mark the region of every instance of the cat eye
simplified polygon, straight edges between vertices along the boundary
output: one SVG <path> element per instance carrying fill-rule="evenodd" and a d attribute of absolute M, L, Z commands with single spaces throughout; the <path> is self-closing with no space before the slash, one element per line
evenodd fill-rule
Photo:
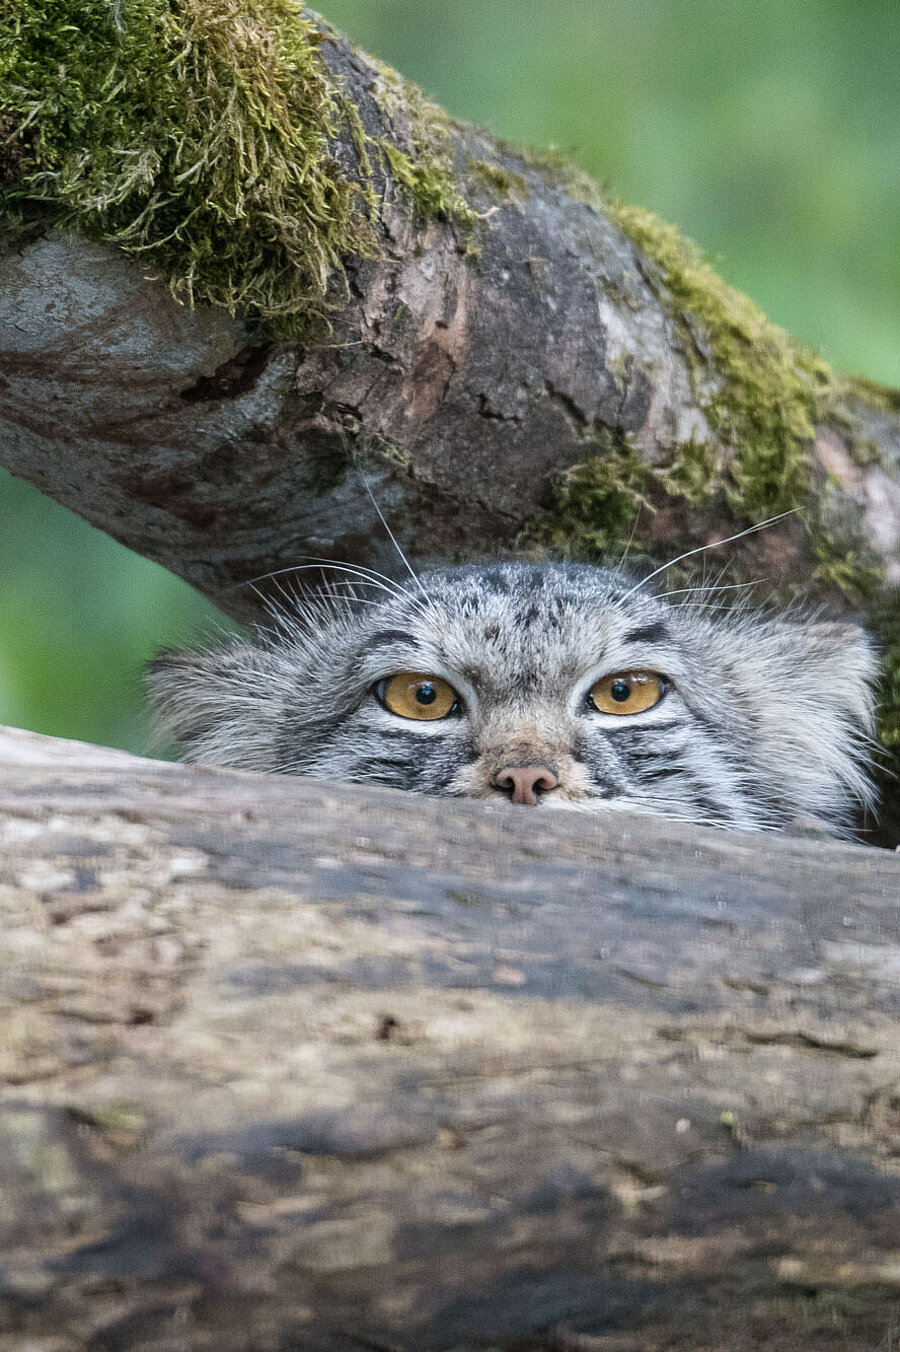
<path fill-rule="evenodd" d="M 402 672 L 379 681 L 374 688 L 375 697 L 391 713 L 404 718 L 418 720 L 436 720 L 448 716 L 457 706 L 458 698 L 456 691 L 442 678 L 422 673 Z"/>
<path fill-rule="evenodd" d="M 604 714 L 621 715 L 643 713 L 659 703 L 666 691 L 667 685 L 666 679 L 654 672 L 636 670 L 613 673 L 596 682 L 589 692 L 589 702 L 595 709 Z"/>

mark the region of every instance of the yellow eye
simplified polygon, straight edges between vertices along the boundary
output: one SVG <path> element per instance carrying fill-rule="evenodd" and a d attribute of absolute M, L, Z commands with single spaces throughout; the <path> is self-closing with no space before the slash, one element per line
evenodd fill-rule
<path fill-rule="evenodd" d="M 419 720 L 436 720 L 446 717 L 456 706 L 458 697 L 454 689 L 440 677 L 414 672 L 403 672 L 385 679 L 375 687 L 375 693 L 382 704 L 392 713 L 403 718 Z"/>
<path fill-rule="evenodd" d="M 589 696 L 590 701 L 597 710 L 605 714 L 621 715 L 641 713 L 655 706 L 662 699 L 667 687 L 665 679 L 656 673 L 644 671 L 625 671 L 612 674 L 603 678 L 592 687 Z"/>

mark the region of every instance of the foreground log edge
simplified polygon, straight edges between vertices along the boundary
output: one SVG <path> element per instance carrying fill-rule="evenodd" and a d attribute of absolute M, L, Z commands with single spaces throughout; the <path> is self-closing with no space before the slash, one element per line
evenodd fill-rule
<path fill-rule="evenodd" d="M 387 1348 L 423 1352 L 454 1349 L 839 1349 L 885 1352 L 900 1304 L 900 1044 L 897 1036 L 900 858 L 857 846 L 704 831 L 624 815 L 598 819 L 177 767 L 9 731 L 0 738 L 0 907 L 0 1081 L 0 1349 L 48 1352 Z"/>

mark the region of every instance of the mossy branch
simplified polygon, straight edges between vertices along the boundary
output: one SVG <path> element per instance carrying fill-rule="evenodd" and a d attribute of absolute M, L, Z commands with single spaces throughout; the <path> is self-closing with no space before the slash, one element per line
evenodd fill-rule
<path fill-rule="evenodd" d="M 16 174 L 8 175 L 1 204 L 8 225 L 32 225 L 36 213 L 117 245 L 167 281 L 176 300 L 217 304 L 261 319 L 304 318 L 322 308 L 347 255 L 373 247 L 359 203 L 362 188 L 342 175 L 328 149 L 340 123 L 340 105 L 317 51 L 321 36 L 294 0 L 190 0 L 178 6 L 159 0 L 21 0 L 13 21 L 0 24 L 0 98 L 21 147 Z"/>

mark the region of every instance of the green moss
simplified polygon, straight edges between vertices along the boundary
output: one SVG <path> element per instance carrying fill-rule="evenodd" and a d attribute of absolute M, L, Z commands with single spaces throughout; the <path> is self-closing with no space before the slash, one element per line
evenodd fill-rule
<path fill-rule="evenodd" d="M 457 187 L 451 170 L 428 153 L 417 148 L 415 159 L 385 140 L 381 148 L 389 164 L 392 176 L 408 193 L 415 207 L 418 218 L 424 222 L 436 216 L 442 216 L 467 227 L 474 225 L 476 218 L 475 213 Z"/>
<path fill-rule="evenodd" d="M 349 130 L 359 165 L 363 182 L 363 194 L 369 210 L 369 217 L 373 224 L 377 221 L 380 200 L 374 186 L 374 170 L 370 150 L 370 141 L 366 133 L 358 108 L 344 92 L 339 92 L 339 104 L 342 117 Z"/>
<path fill-rule="evenodd" d="M 412 456 L 408 451 L 397 446 L 395 442 L 381 437 L 370 437 L 369 442 L 369 448 L 376 453 L 379 459 L 406 470 L 412 469 Z"/>
<path fill-rule="evenodd" d="M 508 169 L 500 164 L 476 158 L 469 163 L 469 175 L 471 180 L 499 203 L 505 203 L 517 197 L 521 198 L 527 195 L 527 186 L 523 176 Z"/>
<path fill-rule="evenodd" d="M 440 215 L 469 231 L 475 226 L 478 216 L 459 186 L 453 141 L 454 123 L 442 109 L 425 98 L 420 89 L 374 58 L 367 57 L 376 77 L 371 92 L 381 111 L 391 123 L 395 140 L 380 140 L 378 147 L 387 161 L 392 175 L 408 194 L 421 222 Z"/>
<path fill-rule="evenodd" d="M 816 580 L 831 591 L 844 597 L 854 606 L 870 603 L 878 594 L 884 581 L 883 562 L 865 539 L 865 511 L 862 505 L 846 495 L 837 477 L 827 476 L 804 507 L 801 514 L 809 538 Z"/>
<path fill-rule="evenodd" d="M 867 468 L 883 462 L 882 453 L 876 442 L 870 439 L 861 438 L 852 440 L 849 449 L 849 454 L 853 463 L 861 468 Z"/>
<path fill-rule="evenodd" d="M 560 473 L 554 483 L 554 508 L 533 524 L 522 542 L 550 549 L 564 557 L 604 560 L 622 551 L 630 536 L 636 515 L 642 507 L 653 508 L 646 494 L 655 482 L 655 472 L 645 463 L 623 435 L 603 430 L 586 444 L 587 459 Z"/>
<path fill-rule="evenodd" d="M 692 441 L 678 445 L 673 459 L 667 468 L 656 473 L 665 490 L 671 495 L 682 498 L 692 506 L 701 506 L 712 500 L 716 493 L 718 472 L 716 447 L 712 444 Z"/>
<path fill-rule="evenodd" d="M 643 512 L 645 525 L 658 510 L 659 503 L 667 498 L 681 498 L 688 506 L 699 507 L 709 502 L 715 482 L 715 447 L 693 442 L 681 444 L 670 464 L 664 467 L 649 466 L 624 434 L 605 430 L 594 433 L 585 443 L 585 459 L 557 475 L 553 488 L 553 506 L 532 524 L 522 538 L 522 543 L 552 549 L 556 554 L 588 561 L 612 562 L 628 548 L 633 557 L 640 552 L 639 532 L 636 527 Z M 689 570 L 683 580 L 694 580 Z"/>
<path fill-rule="evenodd" d="M 607 208 L 613 221 L 658 264 L 683 332 L 684 348 L 698 369 L 707 363 L 702 349 L 708 348 L 718 389 L 707 398 L 698 390 L 708 420 L 720 439 L 736 447 L 727 490 L 735 510 L 755 521 L 801 502 L 807 487 L 803 446 L 813 436 L 815 422 L 825 414 L 833 398 L 833 376 L 827 364 L 768 320 L 748 298 L 727 285 L 714 271 L 696 245 L 650 213 L 613 201 Z M 702 332 L 699 343 L 691 331 L 698 323 Z"/>
<path fill-rule="evenodd" d="M 862 376 L 845 377 L 845 384 L 849 393 L 856 394 L 870 405 L 874 405 L 888 411 L 900 411 L 900 389 L 890 387 L 878 382 Z"/>
<path fill-rule="evenodd" d="M 21 162 L 0 191 L 0 212 L 7 226 L 31 222 L 37 215 L 118 245 L 166 280 L 179 301 L 204 301 L 271 320 L 285 319 L 293 330 L 321 313 L 340 290 L 345 255 L 373 251 L 373 236 L 363 209 L 366 185 L 346 180 L 329 152 L 329 138 L 341 126 L 342 108 L 317 50 L 319 36 L 293 0 L 32 0 L 19 0 L 0 28 L 0 108 L 17 123 Z"/>

